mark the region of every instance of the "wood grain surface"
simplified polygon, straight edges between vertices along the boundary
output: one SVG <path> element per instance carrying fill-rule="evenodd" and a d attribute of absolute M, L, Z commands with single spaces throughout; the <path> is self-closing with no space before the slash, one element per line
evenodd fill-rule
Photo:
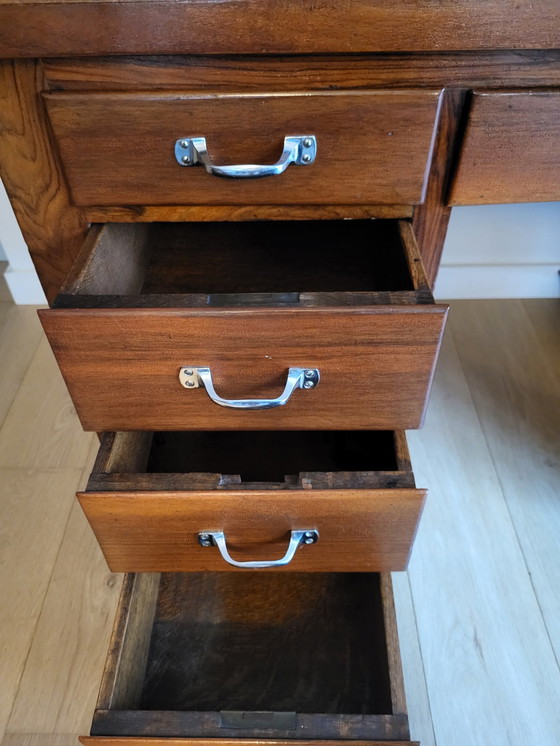
<path fill-rule="evenodd" d="M 110 207 L 98 206 L 84 207 L 84 214 L 88 220 L 94 223 L 121 222 L 175 222 L 192 221 L 196 222 L 249 221 L 303 221 L 323 219 L 329 220 L 348 219 L 367 219 L 372 218 L 387 219 L 412 218 L 414 208 L 410 205 L 287 205 L 176 205 L 146 206 L 141 205 Z"/>
<path fill-rule="evenodd" d="M 147 430 L 216 429 L 404 429 L 420 427 L 436 360 L 446 314 L 444 306 L 378 306 L 353 308 L 255 309 L 56 309 L 39 313 L 84 428 L 96 431 L 143 429 Z M 287 405 L 269 410 L 238 410 L 215 406 L 204 389 L 185 390 L 178 381 L 179 369 L 186 364 L 210 366 L 217 392 L 225 398 L 269 398 L 278 396 L 284 385 L 289 367 L 319 368 L 321 381 L 314 390 L 296 390 Z"/>
<path fill-rule="evenodd" d="M 70 196 L 53 147 L 42 100 L 38 94 L 42 88 L 43 82 L 41 69 L 35 61 L 0 60 L 0 174 L 47 297 L 50 301 L 56 296 L 82 245 L 87 227 L 81 212 L 70 204 Z M 0 29 L 4 25 L 0 19 Z"/>
<path fill-rule="evenodd" d="M 47 88 L 52 91 L 143 91 L 168 89 L 193 92 L 245 93 L 261 91 L 295 91 L 382 88 L 403 88 L 541 87 L 544 80 L 548 86 L 560 85 L 560 49 L 534 50 L 514 50 L 446 53 L 442 51 L 415 55 L 411 53 L 331 56 L 318 55 L 262 56 L 241 56 L 235 57 L 175 55 L 171 57 L 115 57 L 68 59 L 64 58 L 42 60 Z"/>
<path fill-rule="evenodd" d="M 446 307 L 433 304 L 409 222 L 343 221 L 330 224 L 318 222 L 305 224 L 279 223 L 272 237 L 265 223 L 153 225 L 149 240 L 153 256 L 139 296 L 111 295 L 124 290 L 137 293 L 143 272 L 130 267 L 135 259 L 144 267 L 143 252 L 133 249 L 149 229 L 144 226 L 107 226 L 91 240 L 74 267 L 62 298 L 73 302 L 39 313 L 84 427 L 95 431 L 201 429 L 404 429 L 420 425 L 447 311 Z M 319 368 L 321 380 L 314 390 L 296 390 L 287 405 L 269 410 L 236 410 L 215 406 L 204 389 L 185 390 L 177 380 L 180 367 L 186 365 L 211 367 L 216 389 L 225 398 L 275 398 L 283 389 L 289 367 Z M 297 305 L 279 303 L 275 297 L 302 288 L 343 292 L 297 294 Z M 101 289 L 110 295 L 98 297 L 86 293 Z M 111 270 L 127 263 L 127 273 Z"/>
<path fill-rule="evenodd" d="M 276 574 L 251 572 L 238 575 L 211 573 L 162 575 L 156 600 L 157 575 L 126 576 L 100 698 L 92 726 L 92 736 L 118 736 L 215 737 L 303 739 L 359 738 L 409 740 L 406 713 L 393 713 L 391 696 L 394 668 L 389 663 L 388 643 L 385 624 L 394 625 L 393 606 L 383 609 L 388 597 L 386 584 L 381 592 L 378 574 Z M 294 711 L 296 729 L 262 725 L 271 711 Z M 223 711 L 244 710 L 247 727 L 238 729 L 227 726 Z M 117 688 L 129 694 L 115 702 L 116 709 L 105 709 Z M 147 626 L 137 616 L 149 621 L 151 640 L 146 639 Z M 143 665 L 128 665 L 136 657 Z"/>
<path fill-rule="evenodd" d="M 45 93 L 47 108 L 76 205 L 134 205 L 359 204 L 407 205 L 422 202 L 438 107 L 439 91 L 350 92 L 310 92 L 292 95 L 284 94 L 197 96 L 180 93 Z M 211 159 L 215 164 L 274 163 L 280 157 L 285 136 L 311 134 L 317 137 L 317 158 L 310 166 L 290 165 L 284 174 L 263 179 L 223 179 L 210 175 L 200 166 L 184 168 L 175 161 L 174 144 L 180 137 L 205 136 Z M 131 149 L 131 137 L 137 145 Z"/>
<path fill-rule="evenodd" d="M 457 170 L 451 188 L 449 203 L 455 205 L 549 201 L 560 200 L 560 182 L 558 175 L 560 168 L 560 91 L 505 92 L 490 93 L 476 92 L 473 97 Z"/>
<path fill-rule="evenodd" d="M 443 92 L 433 157 L 431 163 L 427 189 L 424 203 L 414 208 L 413 226 L 430 286 L 434 286 L 443 250 L 451 209 L 446 203 L 446 197 L 453 164 L 453 158 L 462 134 L 461 130 L 468 92 L 462 89 L 451 89 Z"/>
<path fill-rule="evenodd" d="M 217 6 L 211 2 L 162 4 L 148 0 L 117 2 L 90 0 L 79 2 L 19 2 L 4 0 L 0 5 L 0 57 L 126 54 L 204 54 L 358 52 L 499 49 L 553 49 L 559 46 L 560 10 L 555 0 L 524 0 L 515 3 L 510 0 L 404 0 L 396 4 L 390 0 L 357 0 L 347 7 L 334 0 L 324 0 L 318 13 L 311 0 L 291 0 L 280 5 L 274 0 L 226 0 Z"/>
<path fill-rule="evenodd" d="M 201 547 L 198 542 L 198 532 L 217 530 L 225 532 L 228 547 L 235 560 L 243 561 L 280 559 L 287 550 L 291 529 L 317 529 L 320 537 L 315 545 L 299 547 L 292 562 L 280 570 L 322 572 L 345 571 L 384 571 L 405 569 L 421 512 L 425 491 L 396 489 L 362 490 L 272 490 L 248 491 L 241 489 L 236 491 L 178 492 L 81 492 L 78 498 L 102 548 L 109 567 L 115 572 L 173 572 L 219 570 L 240 571 L 223 560 L 216 547 Z"/>

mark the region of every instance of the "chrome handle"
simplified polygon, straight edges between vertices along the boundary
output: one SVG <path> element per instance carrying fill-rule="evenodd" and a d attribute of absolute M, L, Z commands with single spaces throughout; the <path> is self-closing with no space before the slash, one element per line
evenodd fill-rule
<path fill-rule="evenodd" d="M 291 163 L 295 165 L 309 165 L 313 163 L 316 157 L 317 145 L 315 135 L 303 135 L 301 136 L 285 136 L 282 157 L 273 165 L 255 165 L 251 164 L 220 166 L 213 164 L 208 153 L 205 137 L 179 138 L 175 144 L 175 157 L 180 166 L 188 167 L 200 164 L 212 175 L 229 178 L 256 178 L 280 174 L 284 172 Z"/>
<path fill-rule="evenodd" d="M 268 409 L 285 405 L 296 388 L 313 389 L 318 385 L 320 378 L 319 369 L 289 368 L 287 381 L 284 390 L 276 399 L 245 399 L 237 400 L 225 399 L 219 396 L 214 387 L 210 367 L 196 367 L 185 366 L 180 369 L 179 376 L 180 383 L 187 389 L 194 389 L 201 386 L 205 388 L 211 400 L 218 405 L 229 408 L 242 409 Z"/>
<path fill-rule="evenodd" d="M 307 545 L 316 543 L 319 538 L 319 532 L 315 529 L 307 529 L 303 530 L 292 530 L 288 547 L 285 555 L 281 558 L 277 560 L 263 561 L 247 561 L 241 562 L 233 559 L 229 553 L 224 532 L 220 531 L 214 532 L 203 532 L 198 534 L 198 540 L 200 545 L 204 547 L 217 546 L 222 558 L 229 564 L 239 568 L 254 569 L 267 568 L 285 566 L 291 562 L 299 546 L 303 544 Z"/>

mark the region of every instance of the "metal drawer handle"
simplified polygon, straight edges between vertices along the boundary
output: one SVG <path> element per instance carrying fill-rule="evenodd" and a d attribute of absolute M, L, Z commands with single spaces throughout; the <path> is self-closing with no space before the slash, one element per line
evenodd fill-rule
<path fill-rule="evenodd" d="M 191 137 L 178 139 L 175 144 L 175 157 L 180 166 L 188 167 L 200 164 L 212 175 L 229 178 L 255 178 L 282 174 L 292 162 L 296 165 L 309 165 L 313 163 L 316 157 L 317 145 L 315 135 L 302 135 L 300 136 L 285 136 L 282 157 L 273 165 L 255 165 L 251 164 L 219 166 L 212 163 L 208 152 L 205 137 Z"/>
<path fill-rule="evenodd" d="M 229 553 L 224 532 L 220 531 L 214 532 L 202 532 L 198 534 L 198 541 L 201 546 L 206 547 L 217 546 L 223 559 L 231 565 L 241 568 L 254 569 L 284 566 L 291 562 L 299 546 L 313 544 L 317 542 L 319 538 L 319 532 L 315 529 L 302 530 L 292 530 L 288 547 L 285 555 L 281 559 L 268 561 L 248 561 L 240 562 L 233 559 Z"/>
<path fill-rule="evenodd" d="M 245 399 L 237 400 L 225 399 L 219 396 L 214 387 L 210 367 L 196 367 L 185 366 L 180 369 L 179 376 L 180 383 L 187 389 L 193 389 L 201 387 L 205 388 L 211 400 L 220 406 L 238 409 L 269 409 L 285 405 L 296 388 L 313 389 L 318 385 L 320 378 L 319 369 L 289 368 L 287 381 L 284 390 L 276 399 Z"/>

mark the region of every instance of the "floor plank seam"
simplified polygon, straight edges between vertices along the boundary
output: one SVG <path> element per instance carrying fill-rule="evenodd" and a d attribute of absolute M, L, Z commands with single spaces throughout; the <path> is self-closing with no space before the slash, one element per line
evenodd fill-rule
<path fill-rule="evenodd" d="M 529 582 L 538 608 L 542 619 L 543 625 L 550 647 L 552 655 L 560 673 L 560 661 L 557 655 L 548 625 L 546 616 L 543 611 L 539 596 L 534 584 L 533 576 L 531 572 L 524 548 L 518 534 L 508 501 L 506 492 L 499 471 L 496 466 L 494 459 L 494 455 L 484 427 L 480 422 L 482 431 L 494 469 L 503 497 L 504 503 L 516 540 L 517 547 L 525 565 Z"/>
<path fill-rule="evenodd" d="M 432 710 L 431 701 L 429 695 L 428 681 L 426 675 L 421 641 L 418 632 L 418 626 L 415 602 L 409 575 L 406 571 L 406 581 L 409 588 L 410 596 L 412 603 L 412 607 L 414 626 L 416 633 L 422 669 L 422 677 L 425 686 L 425 690 L 428 694 L 427 703 L 432 729 L 434 746 L 438 746 L 438 742 Z"/>
<path fill-rule="evenodd" d="M 21 670 L 14 696 L 6 722 L 6 727 L 2 736 L 2 742 L 6 735 L 20 735 L 16 733 L 12 734 L 10 730 L 10 723 L 18 697 L 22 681 L 33 646 L 33 644 L 51 586 L 54 573 L 60 554 L 64 539 L 71 517 L 74 501 L 70 501 L 69 504 L 68 512 L 63 531 L 61 533 L 61 539 L 53 562 L 51 571 L 49 575 L 49 579 L 44 591 L 36 621 L 33 627 L 33 634 L 31 635 L 29 644 Z"/>
<path fill-rule="evenodd" d="M 517 546 L 524 563 L 527 575 L 533 594 L 535 601 L 540 613 L 543 625 L 550 648 L 558 669 L 560 672 L 560 661 L 556 652 L 547 621 L 546 616 L 543 611 L 530 568 L 528 560 L 518 533 L 514 519 L 508 502 L 507 495 L 499 469 L 496 463 L 491 441 L 488 436 L 487 430 L 480 415 L 463 360 L 460 346 L 456 344 L 456 338 L 452 330 L 448 329 L 456 348 L 458 357 L 460 361 L 464 377 L 468 387 L 475 414 L 489 455 L 492 463 L 493 470 L 499 486 L 503 501 Z M 524 309 L 523 312 L 527 315 Z"/>

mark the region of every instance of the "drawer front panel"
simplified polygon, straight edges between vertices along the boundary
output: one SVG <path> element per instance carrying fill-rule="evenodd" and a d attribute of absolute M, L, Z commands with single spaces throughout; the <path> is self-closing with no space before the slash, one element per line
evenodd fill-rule
<path fill-rule="evenodd" d="M 478 93 L 474 95 L 458 166 L 450 195 L 450 205 L 463 205 L 560 200 L 560 92 L 509 92 Z"/>
<path fill-rule="evenodd" d="M 444 306 L 297 309 L 164 309 L 64 309 L 40 311 L 40 317 L 84 428 L 92 431 L 132 430 L 285 429 L 405 429 L 420 427 L 438 351 L 446 313 Z M 212 403 L 205 388 L 185 389 L 178 380 L 182 366 L 209 366 L 217 393 L 226 399 L 275 398 L 282 392 L 289 367 L 318 368 L 320 383 L 312 390 L 296 389 L 286 405 L 270 409 L 229 409 Z"/>
<path fill-rule="evenodd" d="M 411 205 L 422 201 L 439 101 L 438 91 L 393 91 L 389 92 L 315 93 L 207 97 L 182 94 L 96 94 L 58 93 L 46 95 L 47 105 L 75 204 L 81 205 L 111 205 L 376 204 Z M 314 135 L 317 140 L 317 157 L 310 166 L 291 164 L 283 174 L 255 179 L 222 179 L 208 173 L 200 165 L 184 168 L 175 161 L 174 144 L 180 138 L 205 136 L 212 161 L 219 165 L 244 164 L 272 164 L 280 158 L 285 136 Z"/>
<path fill-rule="evenodd" d="M 389 571 L 405 569 L 425 496 L 424 490 L 407 489 L 388 490 L 235 491 L 229 492 L 79 493 L 79 500 L 100 544 L 110 569 L 117 572 L 224 571 L 237 569 L 223 560 L 216 546 L 203 547 L 198 542 L 199 532 L 224 531 L 229 553 L 237 562 L 278 560 L 286 553 L 291 531 L 305 529 L 318 531 L 319 539 L 315 544 L 299 546 L 290 564 L 280 567 L 278 571 Z"/>

